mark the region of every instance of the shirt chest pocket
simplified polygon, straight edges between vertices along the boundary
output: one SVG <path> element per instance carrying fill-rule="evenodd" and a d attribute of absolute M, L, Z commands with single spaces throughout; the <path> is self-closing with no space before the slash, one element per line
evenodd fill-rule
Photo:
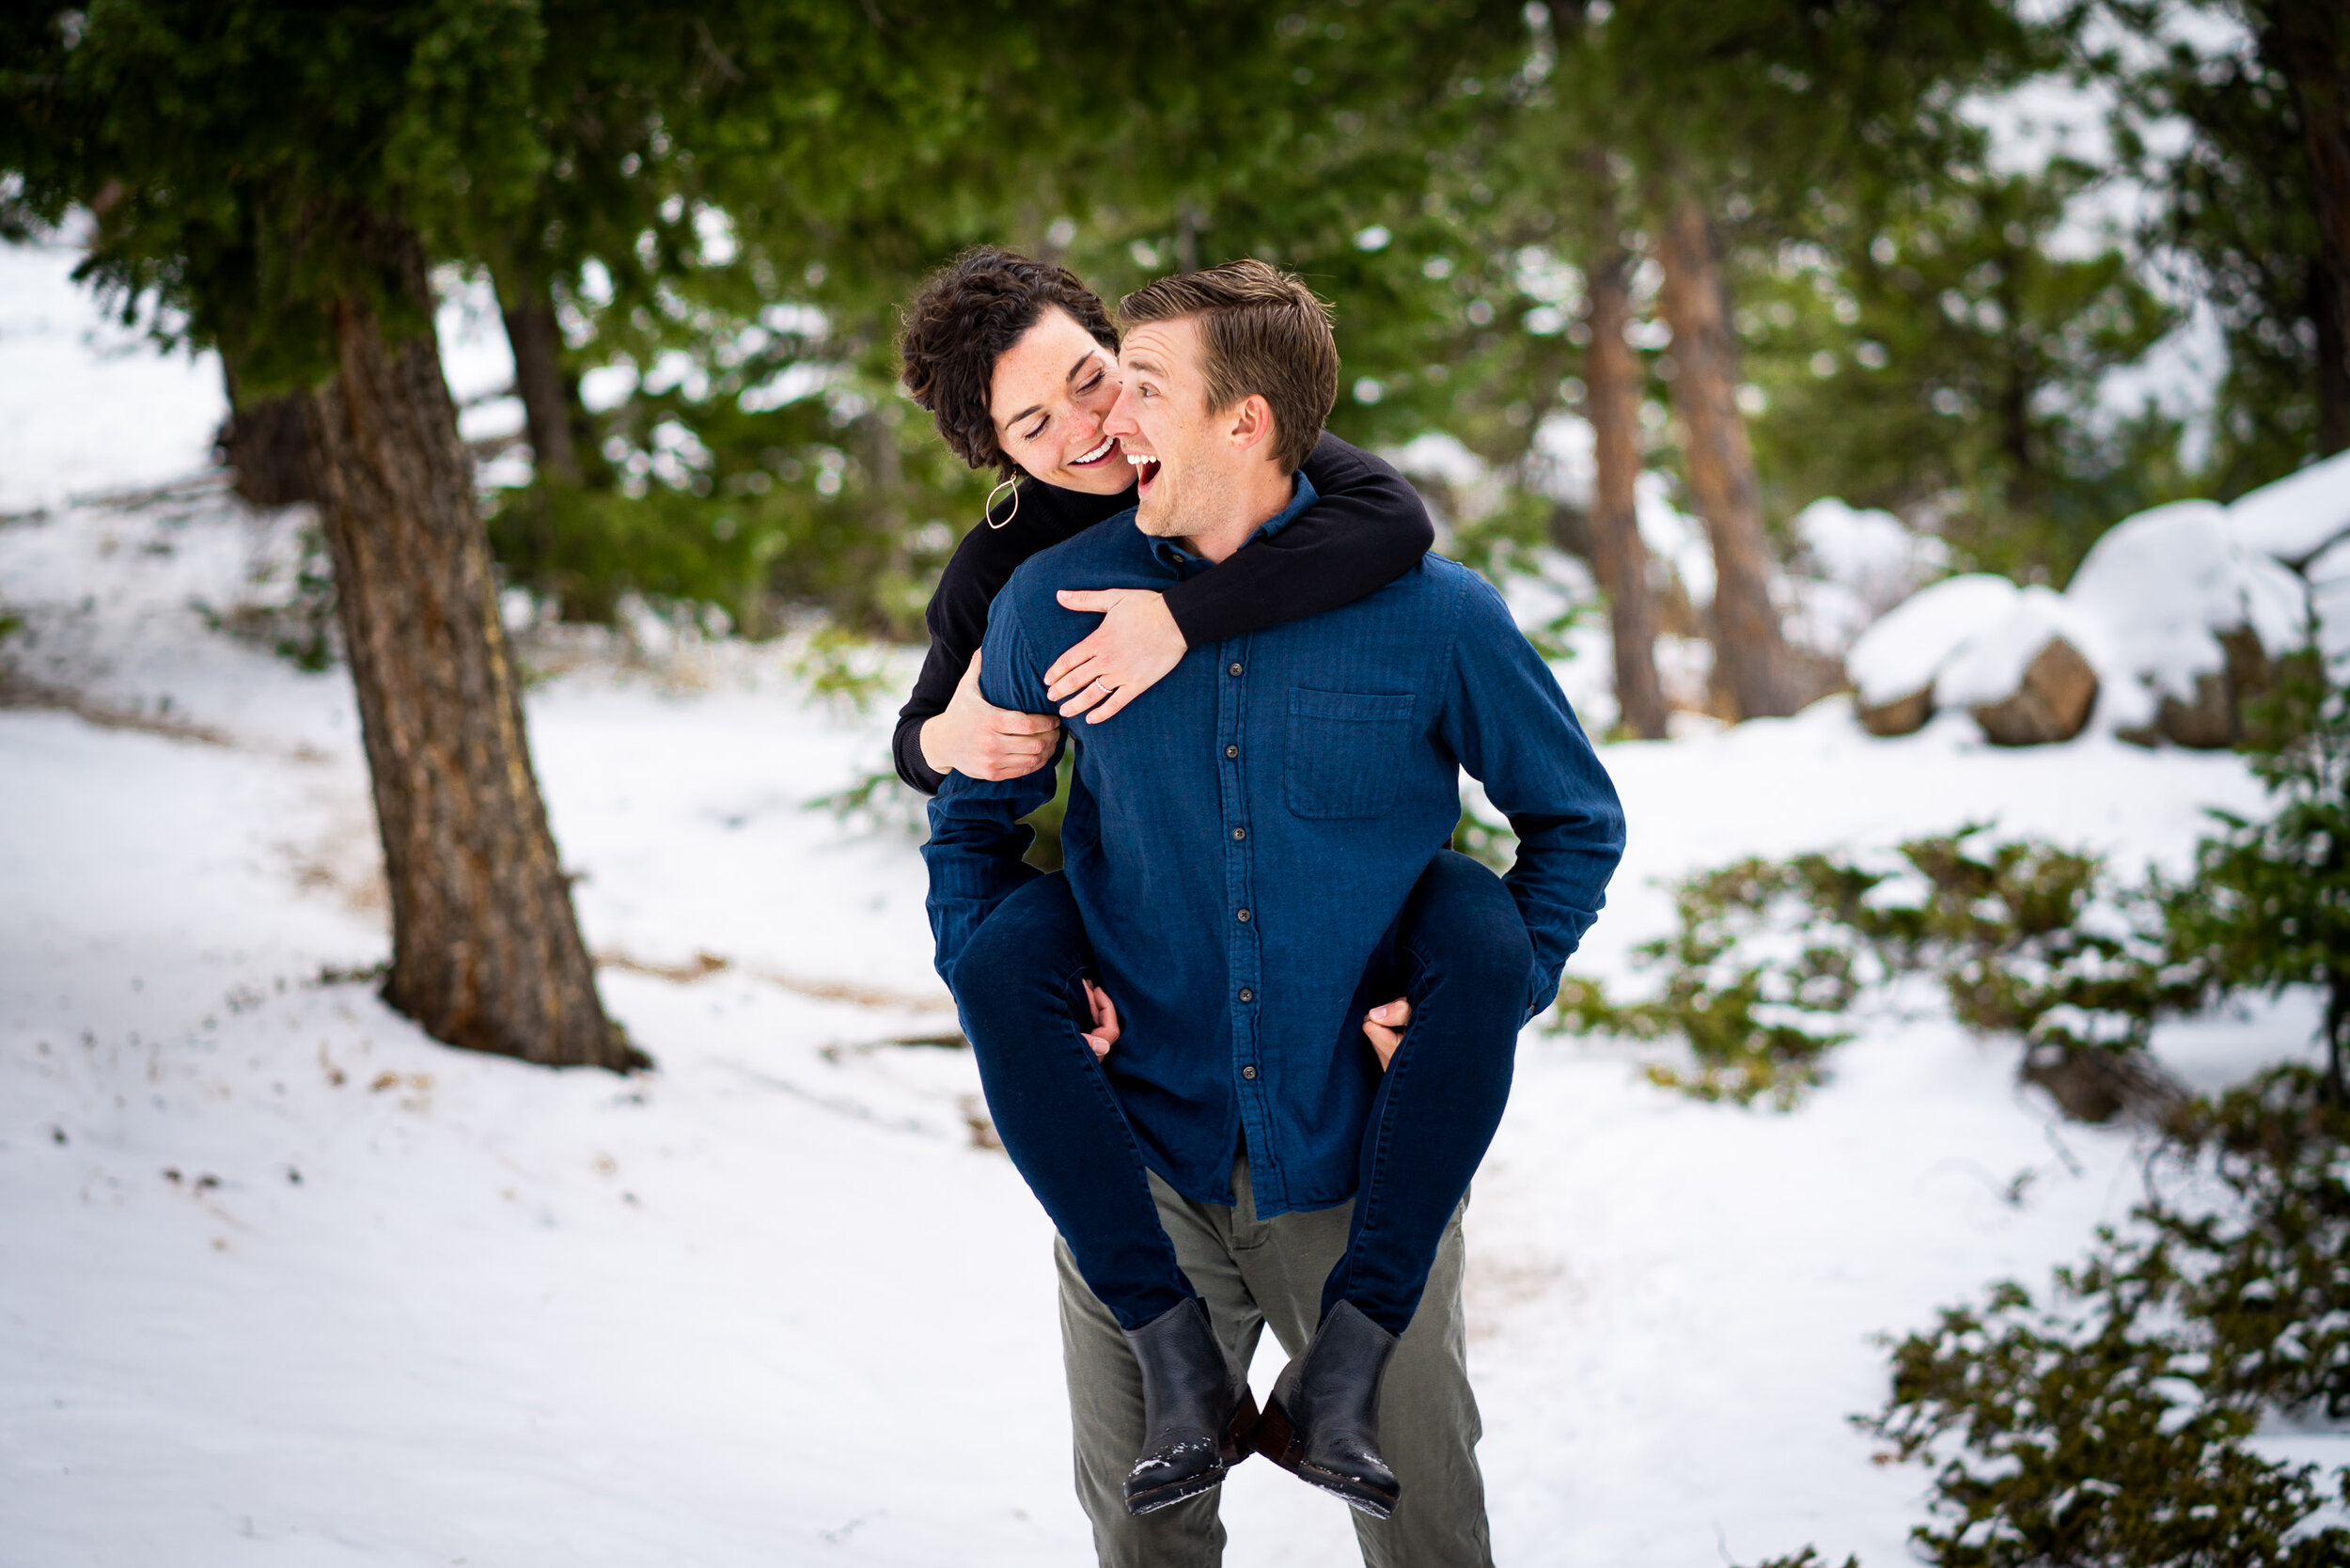
<path fill-rule="evenodd" d="M 1410 737 L 1414 696 L 1336 692 L 1292 686 L 1290 693 L 1284 767 L 1287 802 L 1293 814 L 1308 819 L 1366 818 L 1383 814 L 1393 807 L 1402 771 L 1401 754 Z"/>

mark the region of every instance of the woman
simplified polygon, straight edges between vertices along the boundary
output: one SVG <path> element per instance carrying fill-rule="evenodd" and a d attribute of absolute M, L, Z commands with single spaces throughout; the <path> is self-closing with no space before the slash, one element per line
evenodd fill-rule
<path fill-rule="evenodd" d="M 1005 477 L 985 520 L 959 547 L 928 610 L 932 647 L 895 737 L 899 772 L 928 793 L 949 770 L 985 780 L 1019 777 L 1047 763 L 1060 740 L 1056 719 L 995 710 L 978 694 L 978 655 L 991 599 L 1026 557 L 1133 506 L 1131 466 L 1102 423 L 1116 397 L 1116 333 L 1100 300 L 1065 270 L 982 248 L 934 274 L 910 307 L 901 343 L 904 384 L 959 457 Z M 1214 1487 L 1242 1453 L 1254 1411 L 1245 1379 L 1216 1340 L 1152 1206 L 1132 1137 L 1111 1094 L 1119 1025 L 1114 1002 L 1088 979 L 1046 1031 L 966 1007 L 964 1013 L 1002 1142 L 1067 1241 L 1078 1270 L 1124 1331 L 1144 1373 L 1147 1447 L 1125 1483 L 1126 1507 L 1140 1514 Z M 1304 469 L 1321 498 L 1284 529 L 1167 591 L 1062 592 L 1065 607 L 1103 612 L 1103 622 L 1047 670 L 1048 694 L 1064 718 L 1104 723 L 1178 665 L 1186 649 L 1338 607 L 1372 592 L 1416 564 L 1432 538 L 1424 509 L 1401 477 L 1371 456 L 1324 434 Z M 1380 1368 L 1418 1306 L 1442 1231 L 1498 1118 L 1510 1071 L 1503 1061 L 1441 1064 L 1449 1095 L 1479 1105 L 1467 1144 L 1435 1162 L 1408 1138 L 1365 1137 L 1364 1179 L 1421 1193 L 1433 1223 L 1385 1225 L 1375 1236 L 1356 1229 L 1323 1293 L 1324 1325 L 1341 1300 L 1371 1320 L 1385 1349 L 1324 1358 L 1348 1388 L 1299 1388 L 1312 1347 L 1300 1347 L 1275 1397 L 1300 1406 L 1375 1414 Z M 1364 1013 L 1362 1035 L 1384 1071 L 1406 1039 L 1417 960 L 1517 919 L 1507 891 L 1489 870 L 1447 851 L 1421 876 L 1363 998 L 1396 997 Z M 1293 1441 L 1277 1458 L 1309 1481 L 1384 1518 L 1399 1492 L 1370 1431 L 1349 1421 L 1351 1443 Z M 1057 930 L 1084 946 L 1073 902 L 1058 875 L 1021 889 L 1019 900 L 1058 899 L 1067 917 L 1026 928 Z M 1027 949 L 1012 961 L 1045 975 L 1089 964 L 1089 953 Z M 1294 1409 L 1283 1412 L 1283 1432 L 1305 1426 Z"/>

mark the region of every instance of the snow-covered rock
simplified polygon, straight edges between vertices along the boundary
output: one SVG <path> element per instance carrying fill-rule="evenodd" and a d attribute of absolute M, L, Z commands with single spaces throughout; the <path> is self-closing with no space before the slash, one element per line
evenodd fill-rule
<path fill-rule="evenodd" d="M 2257 666 L 2301 646 L 2308 633 L 2308 592 L 2300 577 L 2264 554 L 2241 547 L 2230 510 L 2208 501 L 2184 501 L 2151 510 L 2114 525 L 2092 548 L 2064 594 L 2065 602 L 2102 628 L 2107 638 L 2103 672 L 2113 694 L 2106 717 L 2108 727 L 2126 734 L 2158 726 L 2182 745 L 2228 745 L 2235 728 L 2229 652 L 2222 638 L 2239 632 L 2237 663 Z"/>
<path fill-rule="evenodd" d="M 2350 451 L 2315 463 L 2241 497 L 2227 509 L 2229 529 L 2238 546 L 2297 568 L 2312 560 L 2331 544 L 2350 536 Z"/>
<path fill-rule="evenodd" d="M 2044 640 L 2025 666 L 2014 692 L 2000 700 L 1976 705 L 1972 713 L 1985 736 L 1997 745 L 2013 746 L 2047 745 L 2069 741 L 2085 728 L 2101 685 L 2090 662 L 2060 634 Z"/>
<path fill-rule="evenodd" d="M 2032 586 L 2017 591 L 2013 604 L 2001 619 L 1977 631 L 1938 673 L 1934 685 L 1936 705 L 1971 708 L 1995 740 L 2011 745 L 2070 739 L 2085 723 L 2100 685 L 2093 671 L 2107 660 L 2110 648 L 2102 626 L 2065 598 L 2044 587 Z M 2044 720 L 2005 722 L 2006 706 L 2022 696 L 2046 711 Z"/>
<path fill-rule="evenodd" d="M 1977 573 L 1947 578 L 1909 597 L 1860 635 L 1846 656 L 1846 668 L 1856 688 L 1861 714 L 1872 732 L 1889 735 L 1910 732 L 1923 724 L 1935 706 L 1936 676 L 1979 635 L 2001 624 L 2019 602 L 2019 590 L 2004 577 Z"/>
<path fill-rule="evenodd" d="M 2154 509 L 2116 525 L 2092 547 L 2063 596 L 2107 629 L 2113 656 L 2132 674 L 2174 696 L 2191 696 L 2194 676 L 2220 667 L 2224 659 L 2215 634 L 2242 627 L 2250 629 L 2272 658 L 2301 645 L 2307 632 L 2307 594 L 2297 576 L 2267 556 L 2242 549 L 2232 535 L 2230 512 L 2213 503 L 2190 500 Z"/>

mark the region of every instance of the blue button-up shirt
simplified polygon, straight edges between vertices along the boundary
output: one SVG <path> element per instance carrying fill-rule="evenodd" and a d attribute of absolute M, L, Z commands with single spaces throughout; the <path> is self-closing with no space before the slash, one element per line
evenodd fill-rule
<path fill-rule="evenodd" d="M 1623 845 L 1623 818 L 1615 791 L 1554 679 L 1489 585 L 1463 566 L 1434 557 L 1356 604 L 1186 652 L 1177 668 L 1105 724 L 1067 728 L 1077 752 L 1062 836 L 1066 874 L 1123 1030 L 1105 1065 L 1149 1165 L 1187 1198 L 1230 1204 L 1231 1160 L 1245 1145 L 1260 1215 L 1330 1206 L 1354 1195 L 1361 1137 L 1380 1075 L 1353 1005 L 1367 966 L 1430 859 L 1448 846 L 1460 812 L 1460 770 L 1476 776 L 1519 835 L 1518 858 L 1506 878 L 1533 943 L 1525 1006 L 1529 1018 L 1555 996 L 1562 964 L 1594 919 Z M 1136 529 L 1130 510 L 1028 560 L 995 599 L 983 649 L 981 693 L 1000 708 L 1049 713 L 1044 670 L 1100 619 L 1058 606 L 1058 588 L 1164 588 L 1207 564 Z M 1030 834 L 1017 820 L 1050 799 L 1056 776 L 1049 766 L 1018 779 L 986 783 L 949 774 L 930 808 L 931 912 L 940 973 L 953 987 L 957 955 L 992 909 L 1036 872 L 1019 860 Z M 1277 530 L 1315 497 L 1301 474 L 1292 503 L 1251 540 Z"/>

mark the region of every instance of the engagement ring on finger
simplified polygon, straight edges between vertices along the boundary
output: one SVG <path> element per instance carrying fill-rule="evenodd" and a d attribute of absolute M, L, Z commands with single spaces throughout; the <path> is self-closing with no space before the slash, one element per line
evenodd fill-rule
<path fill-rule="evenodd" d="M 1105 697 L 1115 695 L 1118 688 L 1109 687 L 1098 677 L 1090 683 L 1102 689 Z"/>

